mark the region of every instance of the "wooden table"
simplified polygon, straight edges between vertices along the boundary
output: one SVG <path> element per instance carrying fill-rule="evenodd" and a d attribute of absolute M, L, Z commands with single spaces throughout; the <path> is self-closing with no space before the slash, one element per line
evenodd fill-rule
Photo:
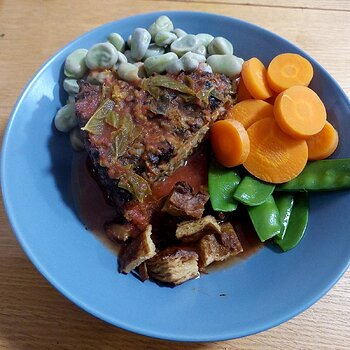
<path fill-rule="evenodd" d="M 138 13 L 165 10 L 192 10 L 217 13 L 236 17 L 262 26 L 292 41 L 311 55 L 328 70 L 350 97 L 350 0 L 294 0 L 129 0 L 101 1 L 81 0 L 77 1 L 41 0 L 0 0 L 0 134 L 1 140 L 12 108 L 21 91 L 29 79 L 46 60 L 60 48 L 81 34 L 104 23 Z M 350 349 L 350 296 L 350 272 L 346 274 L 329 293 L 309 309 L 289 322 L 260 334 L 241 339 L 223 342 L 198 344 L 182 344 L 156 340 L 132 334 L 103 323 L 78 308 L 56 291 L 36 270 L 24 254 L 11 230 L 2 203 L 0 213 L 0 349 L 129 349 L 226 349 Z"/>

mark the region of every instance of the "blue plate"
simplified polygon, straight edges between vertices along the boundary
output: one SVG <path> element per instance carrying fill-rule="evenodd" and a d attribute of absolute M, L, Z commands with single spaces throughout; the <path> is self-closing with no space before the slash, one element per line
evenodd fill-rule
<path fill-rule="evenodd" d="M 68 54 L 77 48 L 88 48 L 97 42 L 104 41 L 109 32 L 118 32 L 125 37 L 136 27 L 148 27 L 161 13 L 154 13 L 127 18 L 104 25 L 82 36 L 65 47 L 50 59 L 37 73 L 27 86 L 15 106 L 4 137 L 1 164 L 1 177 L 4 202 L 14 231 L 28 256 L 42 274 L 69 299 L 90 313 L 112 324 L 130 331 L 153 337 L 181 341 L 215 341 L 250 335 L 280 324 L 306 309 L 327 292 L 348 268 L 350 255 L 349 215 L 350 209 L 350 192 L 329 193 L 312 196 L 309 226 L 304 238 L 297 248 L 287 253 L 279 253 L 267 247 L 243 262 L 207 275 L 174 288 L 162 287 L 150 282 L 142 283 L 131 275 L 118 274 L 116 256 L 94 235 L 87 231 L 75 213 L 70 182 L 72 153 L 67 135 L 57 132 L 52 125 L 53 116 L 65 99 L 61 89 L 63 77 L 62 66 Z M 329 119 L 340 132 L 340 144 L 334 158 L 350 157 L 350 139 L 347 134 L 350 129 L 350 105 L 347 97 L 332 77 L 314 60 L 292 44 L 272 33 L 253 25 L 236 19 L 210 14 L 190 12 L 167 12 L 176 25 L 190 33 L 205 32 L 228 38 L 234 45 L 236 54 L 246 59 L 255 55 L 267 63 L 278 53 L 295 52 L 307 57 L 313 64 L 315 75 L 311 85 L 325 102 Z"/>

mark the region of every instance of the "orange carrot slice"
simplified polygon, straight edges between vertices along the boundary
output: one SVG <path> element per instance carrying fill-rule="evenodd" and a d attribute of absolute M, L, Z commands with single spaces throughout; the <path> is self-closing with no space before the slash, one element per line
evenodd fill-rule
<path fill-rule="evenodd" d="M 238 86 L 237 102 L 239 102 L 247 99 L 251 99 L 252 97 L 246 87 L 244 83 L 242 78 L 240 78 Z"/>
<path fill-rule="evenodd" d="M 290 87 L 297 85 L 308 86 L 313 76 L 313 68 L 311 64 L 308 60 L 301 56 L 297 54 L 289 53 L 285 53 L 277 56 L 271 61 L 268 67 L 267 72 L 267 78 L 269 86 L 276 92 L 281 92 L 285 90 Z"/>
<path fill-rule="evenodd" d="M 255 98 L 264 100 L 268 98 L 273 95 L 273 91 L 269 87 L 267 79 L 267 71 L 263 63 L 258 59 L 258 58 L 254 57 L 244 62 L 242 66 L 241 76 L 247 89 L 251 95 L 251 96 Z"/>
<path fill-rule="evenodd" d="M 307 162 L 308 156 L 308 148 L 305 140 L 298 140 L 293 138 L 282 132 L 273 118 L 266 118 L 258 121 L 249 127 L 247 131 L 250 141 L 250 152 L 246 161 L 242 164 L 252 175 L 264 181 L 272 183 L 284 183 L 296 177 L 304 168 Z"/>
<path fill-rule="evenodd" d="M 277 122 L 281 129 L 287 134 L 296 138 L 305 138 L 316 134 L 321 131 L 325 124 L 326 120 L 326 110 L 323 103 L 315 92 L 308 87 L 300 86 L 292 86 L 277 96 L 274 106 L 274 115 Z"/>
<path fill-rule="evenodd" d="M 214 123 L 210 130 L 210 136 L 212 148 L 215 156 L 219 163 L 227 167 L 233 167 L 242 164 L 247 158 L 250 148 L 250 143 L 248 135 L 242 124 L 235 120 L 221 120 Z"/>
<path fill-rule="evenodd" d="M 324 159 L 330 156 L 336 149 L 338 145 L 339 139 L 338 134 L 334 127 L 327 121 L 325 125 L 322 130 L 318 133 L 306 139 L 307 144 L 308 148 L 308 160 L 319 160 Z"/>
<path fill-rule="evenodd" d="M 273 110 L 273 106 L 270 104 L 262 100 L 252 99 L 248 99 L 238 103 L 228 110 L 226 117 L 228 119 L 234 119 L 239 121 L 247 129 L 251 125 L 258 120 L 268 117 L 274 117 Z"/>

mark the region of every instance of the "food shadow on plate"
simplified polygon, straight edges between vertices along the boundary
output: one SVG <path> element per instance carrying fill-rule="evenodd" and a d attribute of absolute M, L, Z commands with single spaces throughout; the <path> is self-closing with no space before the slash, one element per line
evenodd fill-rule
<path fill-rule="evenodd" d="M 51 118 L 51 131 L 47 141 L 47 147 L 50 157 L 50 166 L 48 170 L 52 175 L 61 198 L 66 205 L 70 208 L 77 218 L 79 218 L 79 216 L 74 203 L 74 198 L 71 186 L 72 160 L 74 153 L 70 144 L 69 137 L 69 133 L 63 133 L 57 130 L 54 124 L 55 111 L 51 115 L 46 118 Z M 60 79 L 54 87 L 53 96 L 59 96 L 59 99 L 61 106 L 66 105 L 67 96 L 66 92 L 61 87 L 63 83 L 64 76 L 63 71 L 63 64 L 60 73 Z M 52 107 L 53 101 L 47 96 L 43 96 L 38 103 L 37 111 L 41 111 L 45 110 L 52 111 Z"/>

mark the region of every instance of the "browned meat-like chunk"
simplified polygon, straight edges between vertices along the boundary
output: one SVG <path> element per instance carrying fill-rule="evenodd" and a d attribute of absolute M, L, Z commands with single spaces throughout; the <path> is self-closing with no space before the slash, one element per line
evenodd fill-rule
<path fill-rule="evenodd" d="M 204 140 L 210 127 L 215 120 L 224 116 L 227 107 L 235 103 L 237 85 L 224 75 L 197 70 L 189 74 L 181 73 L 177 75 L 157 75 L 143 79 L 138 86 L 120 80 L 111 72 L 110 77 L 101 87 L 80 81 L 80 91 L 76 99 L 76 112 L 83 134 L 86 148 L 92 160 L 95 171 L 109 197 L 115 204 L 117 213 L 125 217 L 126 203 L 141 203 L 151 196 L 153 185 L 169 176 L 178 168 L 184 165 L 187 159 Z M 194 210 L 190 214 L 197 218 L 200 213 Z"/>
<path fill-rule="evenodd" d="M 143 232 L 135 238 L 124 248 L 119 256 L 119 269 L 121 272 L 128 273 L 134 269 L 147 260 L 151 258 L 156 255 L 156 248 L 151 238 L 152 228 L 150 224 L 144 232 Z"/>
<path fill-rule="evenodd" d="M 227 222 L 220 225 L 221 231 L 222 232 L 218 234 L 218 239 L 221 244 L 229 249 L 235 255 L 240 253 L 243 252 L 243 248 L 233 227 L 230 223 Z"/>
<path fill-rule="evenodd" d="M 198 262 L 198 254 L 194 251 L 183 248 L 175 247 L 171 247 L 159 253 L 154 257 L 146 262 L 148 273 L 150 277 L 161 282 L 172 283 L 176 285 L 180 284 L 199 275 Z"/>
<path fill-rule="evenodd" d="M 185 242 L 191 242 L 195 241 L 199 239 L 206 234 L 211 233 L 221 233 L 220 227 L 216 220 L 213 216 L 209 215 L 197 220 L 184 221 L 179 224 L 176 231 L 176 238 L 177 238 Z"/>
<path fill-rule="evenodd" d="M 200 241 L 199 244 L 199 249 L 200 263 L 201 267 L 205 267 L 209 265 L 215 261 L 221 261 L 225 260 L 230 256 L 236 255 L 243 251 L 243 249 L 233 228 L 231 224 L 225 223 L 220 226 L 222 232 L 218 233 L 205 235 Z"/>
<path fill-rule="evenodd" d="M 113 241 L 122 241 L 124 242 L 128 240 L 128 239 L 136 236 L 138 232 L 135 232 L 135 230 L 133 226 L 129 224 L 126 224 L 122 225 L 118 223 L 112 222 L 110 223 L 106 223 L 104 227 L 107 237 Z"/>
<path fill-rule="evenodd" d="M 187 216 L 196 219 L 198 219 L 202 217 L 204 210 L 204 204 L 208 201 L 209 197 L 208 193 L 199 192 L 196 194 L 194 194 L 192 189 L 187 183 L 183 182 L 178 182 L 173 189 L 171 193 L 168 197 L 164 205 L 162 210 L 174 216 Z"/>

